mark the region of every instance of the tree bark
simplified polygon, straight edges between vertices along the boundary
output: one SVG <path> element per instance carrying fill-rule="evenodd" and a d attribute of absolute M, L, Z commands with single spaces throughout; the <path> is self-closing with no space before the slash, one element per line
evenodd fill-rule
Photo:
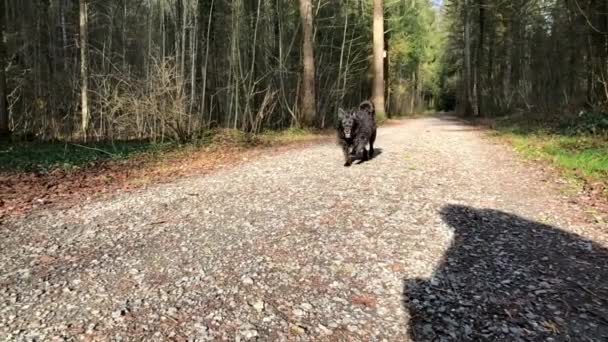
<path fill-rule="evenodd" d="M 463 110 L 465 115 L 472 115 L 472 107 L 473 103 L 472 99 L 473 93 L 472 88 L 472 76 L 471 53 L 471 34 L 469 14 L 469 1 L 465 0 L 463 9 L 464 21 L 464 52 L 465 74 L 465 84 L 464 91 L 465 89 L 464 102 L 464 106 Z"/>
<path fill-rule="evenodd" d="M 6 71 L 6 62 L 5 41 L 6 37 L 4 24 L 4 20 L 1 20 L 0 23 L 0 141 L 3 140 L 8 139 L 10 134 L 9 127 L 9 117 L 7 100 Z M 0 13 L 4 13 L 6 9 L 4 7 L 4 2 L 0 0 Z"/>
<path fill-rule="evenodd" d="M 476 68 L 476 77 L 475 88 L 476 106 L 477 106 L 475 115 L 480 116 L 482 115 L 482 107 L 483 101 L 482 96 L 483 74 L 482 72 L 483 68 L 484 45 L 485 23 L 485 5 L 483 0 L 478 0 L 479 14 L 479 40 L 477 49 Z"/>
<path fill-rule="evenodd" d="M 60 0 L 60 17 L 61 15 L 60 21 L 62 41 L 62 51 L 63 63 L 64 71 L 67 71 L 69 66 L 68 59 L 69 54 L 68 53 L 68 42 L 67 33 L 66 14 L 67 0 Z"/>
<path fill-rule="evenodd" d="M 300 14 L 303 33 L 302 51 L 303 57 L 303 80 L 302 89 L 301 112 L 300 124 L 304 126 L 313 126 L 316 115 L 315 86 L 315 65 L 314 56 L 313 33 L 313 23 L 312 0 L 300 0 Z"/>
<path fill-rule="evenodd" d="M 372 90 L 372 100 L 378 113 L 385 113 L 384 82 L 384 11 L 383 0 L 374 0 L 373 5 L 373 74 L 374 74 Z"/>
<path fill-rule="evenodd" d="M 81 130 L 85 141 L 89 123 L 88 90 L 88 76 L 89 72 L 88 63 L 88 6 L 87 0 L 80 0 L 80 40 L 81 62 Z"/>

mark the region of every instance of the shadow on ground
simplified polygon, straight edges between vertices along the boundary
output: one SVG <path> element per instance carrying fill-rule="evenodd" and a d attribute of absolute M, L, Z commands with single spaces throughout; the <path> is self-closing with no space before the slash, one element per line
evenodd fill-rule
<path fill-rule="evenodd" d="M 358 162 L 355 164 L 362 164 L 373 160 L 379 156 L 383 153 L 383 149 L 379 148 L 374 148 L 374 152 L 372 156 L 366 161 L 364 161 L 361 157 L 353 155 L 352 154 L 353 160 L 355 160 Z"/>
<path fill-rule="evenodd" d="M 442 219 L 455 231 L 453 241 L 431 279 L 406 279 L 404 285 L 404 304 L 409 313 L 409 333 L 413 341 L 608 341 L 608 250 L 593 242 L 555 227 L 535 222 L 501 211 L 450 205 L 441 210 Z"/>

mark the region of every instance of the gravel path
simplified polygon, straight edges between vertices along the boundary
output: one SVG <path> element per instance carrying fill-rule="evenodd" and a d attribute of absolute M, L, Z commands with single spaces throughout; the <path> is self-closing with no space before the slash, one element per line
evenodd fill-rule
<path fill-rule="evenodd" d="M 326 144 L 269 156 L 211 175 L 185 178 L 171 183 L 66 210 L 49 210 L 4 223 L 0 230 L 0 340 L 181 340 L 467 341 L 608 341 L 608 232 L 605 227 L 583 223 L 584 211 L 560 190 L 553 177 L 518 160 L 506 147 L 494 143 L 472 128 L 451 119 L 426 118 L 406 121 L 401 125 L 380 129 L 377 144 L 382 152 L 371 161 L 344 169 L 338 146 Z"/>

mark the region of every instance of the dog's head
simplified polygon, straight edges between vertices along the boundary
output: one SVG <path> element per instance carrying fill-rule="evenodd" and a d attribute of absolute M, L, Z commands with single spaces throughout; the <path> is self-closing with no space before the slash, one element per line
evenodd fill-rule
<path fill-rule="evenodd" d="M 353 112 L 348 112 L 340 108 L 338 110 L 338 117 L 340 122 L 340 126 L 343 131 L 345 138 L 349 139 L 352 137 L 356 124 L 355 116 Z"/>

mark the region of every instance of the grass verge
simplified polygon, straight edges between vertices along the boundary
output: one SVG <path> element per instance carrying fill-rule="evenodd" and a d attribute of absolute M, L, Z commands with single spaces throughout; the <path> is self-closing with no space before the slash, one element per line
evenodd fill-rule
<path fill-rule="evenodd" d="M 0 146 L 0 171 L 26 171 L 46 173 L 55 169 L 74 170 L 93 165 L 98 162 L 105 161 L 120 161 L 145 154 L 152 155 L 169 151 L 177 146 L 173 143 L 165 143 L 161 144 L 143 141 L 116 141 L 114 142 L 102 142 L 82 144 L 50 142 L 44 143 L 40 142 L 8 144 Z"/>
<path fill-rule="evenodd" d="M 499 136 L 506 137 L 512 144 L 516 150 L 527 158 L 547 161 L 560 170 L 566 177 L 589 184 L 594 184 L 596 191 L 601 192 L 604 197 L 608 197 L 608 131 L 595 129 L 581 129 L 588 127 L 595 127 L 582 119 L 580 123 L 548 122 L 515 116 L 491 120 L 487 123 Z"/>
<path fill-rule="evenodd" d="M 315 131 L 304 129 L 290 129 L 278 131 L 268 131 L 254 135 L 231 129 L 218 129 L 204 132 L 193 142 L 180 145 L 172 141 L 161 143 L 146 141 L 123 141 L 82 143 L 42 142 L 16 143 L 0 145 L 0 172 L 26 172 L 49 173 L 55 170 L 72 171 L 82 169 L 106 162 L 126 162 L 132 159 L 139 159 L 152 160 L 165 157 L 169 155 L 192 152 L 202 148 L 240 147 L 244 148 L 276 145 L 310 141 L 326 132 Z"/>

